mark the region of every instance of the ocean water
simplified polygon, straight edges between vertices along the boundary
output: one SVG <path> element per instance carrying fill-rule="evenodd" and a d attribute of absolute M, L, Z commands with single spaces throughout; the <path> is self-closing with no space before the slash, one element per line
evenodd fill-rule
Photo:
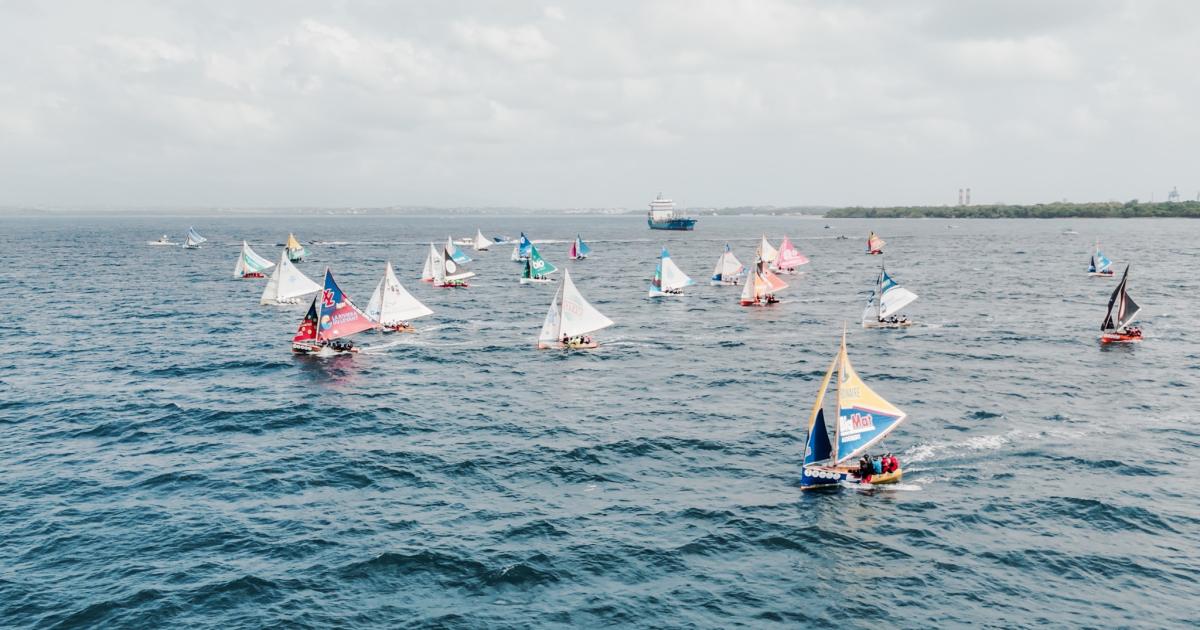
<path fill-rule="evenodd" d="M 1200 293 L 1200 222 L 1183 220 L 830 220 L 781 217 L 703 218 L 694 233 L 648 231 L 641 217 L 542 217 L 0 218 L 0 301 L 6 315 L 0 393 L 0 627 L 671 627 L 1192 626 L 1200 599 L 1200 349 L 1194 321 Z M 316 279 L 329 264 L 344 289 L 363 306 L 389 258 L 408 289 L 435 311 L 412 336 L 359 335 L 365 354 L 324 359 L 291 356 L 288 344 L 305 307 L 259 307 L 263 280 L 233 280 L 231 274 L 242 238 L 272 260 L 289 231 L 316 245 L 300 269 Z M 807 413 L 846 321 L 851 360 L 868 384 L 911 416 L 886 442 L 907 467 L 903 484 L 878 490 L 803 494 L 797 484 Z M 416 280 L 429 241 L 472 234 L 477 226 L 487 234 L 526 231 L 616 325 L 597 334 L 603 347 L 587 354 L 535 350 L 535 340 L 555 286 L 519 286 L 509 245 L 478 255 L 470 290 L 437 290 Z M 762 232 L 777 242 L 785 232 L 812 261 L 772 309 L 738 307 L 738 290 L 705 283 L 726 240 L 747 263 Z M 1114 280 L 1090 279 L 1083 271 L 1096 238 L 1121 269 L 1131 261 L 1130 292 L 1142 306 L 1146 342 L 1134 347 L 1100 348 L 1097 333 Z M 887 270 L 921 298 L 907 311 L 920 324 L 902 332 L 855 328 L 880 260 L 861 251 L 869 228 L 887 238 Z M 644 292 L 662 244 L 699 284 L 680 299 L 651 301 Z M 166 231 L 180 240 L 190 223 L 211 240 L 198 252 L 144 244 Z M 577 232 L 594 246 L 592 259 L 568 263 L 565 250 Z"/>

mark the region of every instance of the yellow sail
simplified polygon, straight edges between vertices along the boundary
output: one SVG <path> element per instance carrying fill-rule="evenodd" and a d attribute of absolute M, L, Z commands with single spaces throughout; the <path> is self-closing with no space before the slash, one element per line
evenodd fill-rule
<path fill-rule="evenodd" d="M 833 449 L 835 461 L 839 463 L 859 455 L 878 442 L 906 419 L 906 414 L 869 388 L 859 377 L 848 359 L 843 335 L 842 349 L 839 354 L 838 381 L 838 414 Z"/>
<path fill-rule="evenodd" d="M 293 234 L 289 233 L 289 235 L 286 246 L 287 250 L 298 250 L 302 248 L 302 246 L 297 240 Z"/>

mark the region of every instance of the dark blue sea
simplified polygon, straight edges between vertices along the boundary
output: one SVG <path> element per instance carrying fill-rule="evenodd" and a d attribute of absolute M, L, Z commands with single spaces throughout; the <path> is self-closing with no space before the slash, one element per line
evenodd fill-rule
<path fill-rule="evenodd" d="M 1200 607 L 1200 348 L 1195 317 L 1200 301 L 1200 220 L 832 220 L 786 217 L 702 218 L 695 232 L 650 232 L 641 216 L 335 217 L 0 218 L 0 303 L 5 313 L 0 376 L 0 627 L 376 628 L 679 627 L 1193 627 Z M 389 258 L 409 290 L 436 311 L 410 336 L 359 335 L 364 354 L 323 359 L 292 356 L 288 344 L 306 307 L 259 307 L 263 281 L 231 278 L 242 239 L 273 260 L 290 230 L 314 245 L 300 269 L 315 279 L 330 265 L 343 289 L 363 307 Z M 906 466 L 903 484 L 872 491 L 801 492 L 798 483 L 807 414 L 845 322 L 849 322 L 849 355 L 862 379 L 911 418 L 884 443 Z M 556 286 L 520 286 L 508 245 L 477 256 L 471 289 L 442 291 L 416 281 L 429 241 L 472 235 L 477 227 L 487 235 L 528 233 L 615 325 L 597 334 L 602 348 L 585 354 L 535 350 L 536 337 Z M 763 232 L 776 244 L 786 233 L 813 262 L 769 310 L 738 307 L 738 289 L 706 285 L 725 241 L 745 263 Z M 1134 347 L 1100 348 L 1097 334 L 1114 281 L 1088 278 L 1084 270 L 1096 238 L 1119 270 L 1132 263 L 1128 290 L 1141 305 L 1146 341 Z M 864 331 L 856 325 L 881 260 L 862 253 L 871 229 L 887 239 L 887 271 L 921 298 L 907 311 L 920 324 L 904 331 Z M 680 299 L 651 301 L 645 290 L 662 244 L 699 284 Z M 191 223 L 211 240 L 198 252 L 145 244 L 166 232 L 179 241 Z M 593 246 L 593 258 L 568 263 L 565 251 L 577 232 Z"/>

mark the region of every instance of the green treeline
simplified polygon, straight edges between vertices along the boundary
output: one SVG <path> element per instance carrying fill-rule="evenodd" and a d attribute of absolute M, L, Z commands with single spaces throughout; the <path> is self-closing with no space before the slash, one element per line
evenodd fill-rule
<path fill-rule="evenodd" d="M 1146 217 L 1177 217 L 1200 218 L 1200 201 L 1142 203 L 1135 199 L 1125 203 L 1113 202 L 1069 203 L 1062 202 L 1028 205 L 917 206 L 897 207 L 850 207 L 834 209 L 826 213 L 825 217 L 836 218 L 1064 218 L 1123 218 Z"/>

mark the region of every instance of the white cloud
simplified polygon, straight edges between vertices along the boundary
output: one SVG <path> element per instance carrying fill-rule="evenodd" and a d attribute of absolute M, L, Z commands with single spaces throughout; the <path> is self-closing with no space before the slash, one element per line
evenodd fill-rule
<path fill-rule="evenodd" d="M 512 27 L 479 24 L 475 22 L 456 22 L 453 26 L 453 30 L 459 41 L 468 46 L 486 51 L 516 62 L 540 61 L 547 59 L 554 54 L 555 48 L 543 35 L 540 29 L 534 25 L 523 25 Z"/>

